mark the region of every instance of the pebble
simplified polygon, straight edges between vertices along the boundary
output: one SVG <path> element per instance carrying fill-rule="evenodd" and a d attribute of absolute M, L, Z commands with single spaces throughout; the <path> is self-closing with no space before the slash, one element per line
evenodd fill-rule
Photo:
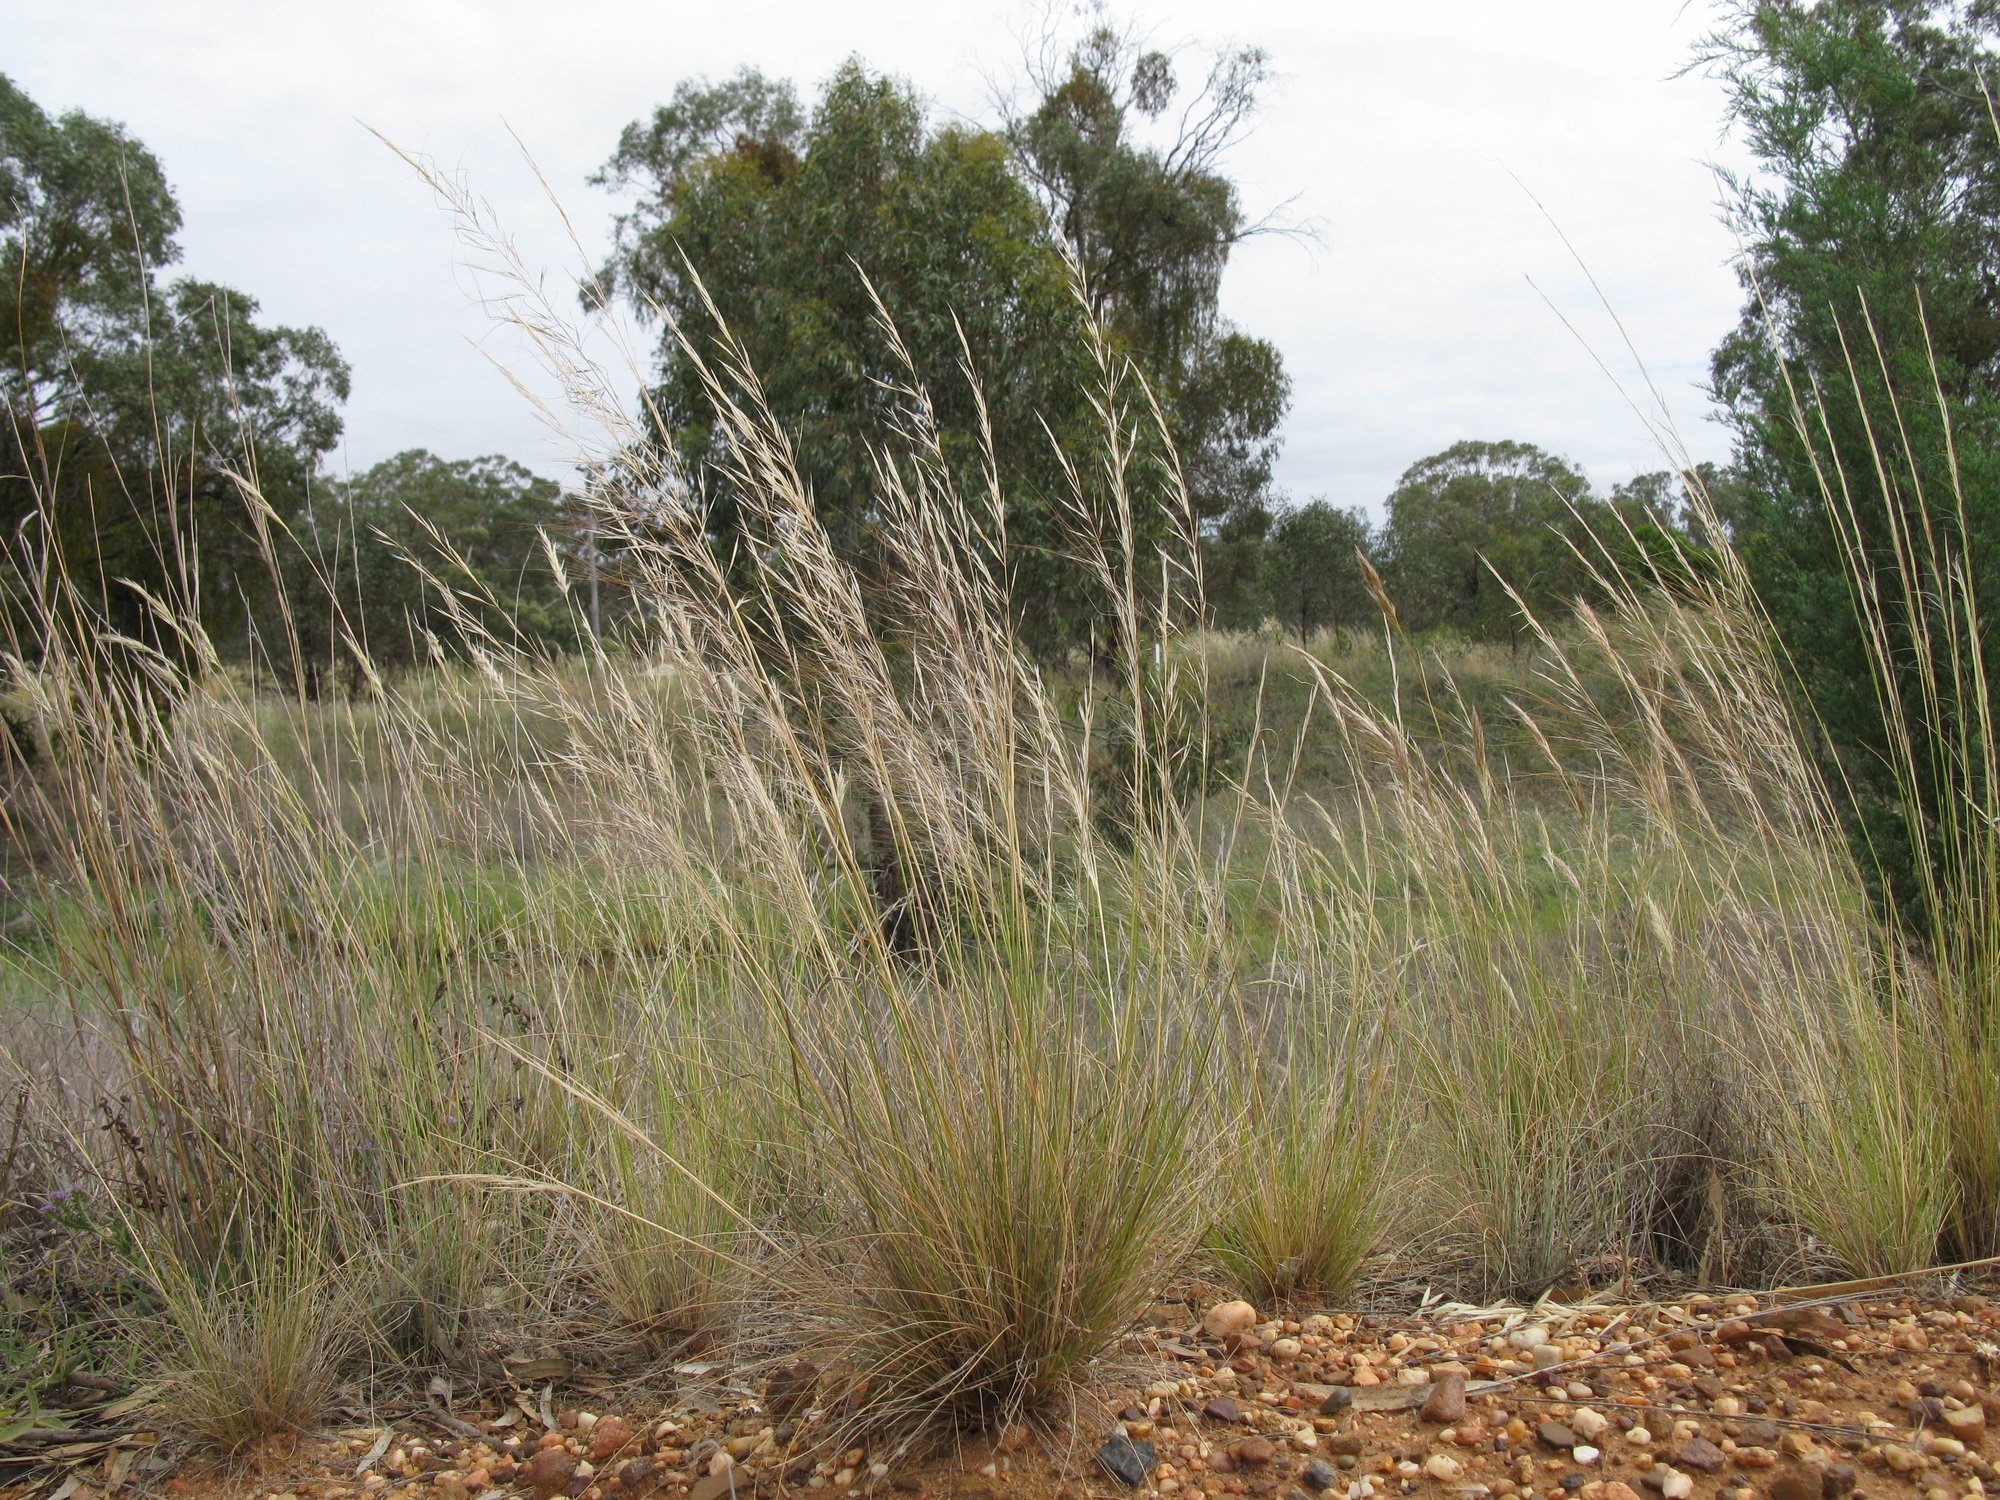
<path fill-rule="evenodd" d="M 1983 1406 L 1972 1404 L 1947 1412 L 1944 1418 L 1944 1424 L 1954 1436 L 1976 1446 L 1986 1431 L 1986 1416 Z"/>
<path fill-rule="evenodd" d="M 1769 1500 L 1824 1500 L 1824 1475 L 1820 1469 L 1811 1465 L 1792 1465 L 1774 1477 L 1765 1492 Z"/>
<path fill-rule="evenodd" d="M 1883 1445 L 1882 1451 L 1883 1457 L 1889 1468 L 1900 1474 L 1907 1474 L 1915 1472 L 1924 1466 L 1923 1456 L 1905 1445 L 1892 1443 Z"/>
<path fill-rule="evenodd" d="M 1465 1376 L 1453 1374 L 1445 1377 L 1436 1383 L 1420 1409 L 1419 1416 L 1426 1421 L 1441 1424 L 1456 1423 L 1465 1417 L 1467 1409 Z"/>
<path fill-rule="evenodd" d="M 1772 1330 L 1769 1315 L 1741 1342 L 1682 1327 L 1673 1313 L 1630 1327 L 1589 1311 L 1503 1332 L 1496 1319 L 1390 1325 L 1349 1315 L 1259 1322 L 1251 1304 L 1223 1302 L 1190 1315 L 1171 1305 L 1156 1337 L 1181 1366 L 1151 1373 L 1138 1401 L 1120 1411 L 1123 1444 L 1107 1443 L 1096 1492 L 1168 1500 L 1569 1500 L 1690 1500 L 1854 1500 L 1857 1466 L 1876 1469 L 1869 1500 L 1977 1500 L 2000 1493 L 2000 1478 L 1983 1454 L 1987 1431 L 2000 1423 L 2000 1396 L 1962 1378 L 1967 1340 L 2000 1323 L 1991 1311 L 1933 1336 L 1932 1364 L 1911 1358 L 1903 1386 L 1870 1372 L 1866 1390 L 1887 1421 L 1855 1410 L 1858 1389 L 1799 1347 L 1778 1363 L 1761 1342 Z M 434 1500 L 469 1500 L 513 1487 L 527 1500 L 648 1500 L 656 1494 L 701 1492 L 688 1500 L 727 1500 L 730 1482 L 839 1500 L 892 1487 L 886 1469 L 832 1457 L 789 1468 L 793 1425 L 768 1426 L 786 1384 L 817 1388 L 802 1378 L 685 1417 L 686 1429 L 570 1410 L 563 1430 L 542 1437 L 538 1422 L 495 1430 L 489 1443 L 401 1439 L 364 1496 L 354 1479 L 322 1500 L 425 1500 L 398 1494 L 395 1480 L 425 1479 Z M 1857 1360 L 1877 1357 L 1891 1330 L 1915 1328 L 1922 1304 L 1896 1324 L 1894 1308 L 1860 1306 L 1836 1331 L 1811 1333 Z M 996 1464 L 941 1492 L 952 1500 L 996 1499 L 1028 1476 L 1013 1430 L 994 1434 Z M 1615 1337 L 1659 1342 L 1629 1354 L 1608 1352 L 1576 1370 L 1553 1368 Z M 1775 1424 L 1764 1415 L 1871 1431 L 1867 1441 Z M 1702 1319 L 1756 1306 L 1734 1298 L 1691 1310 Z M 1513 1374 L 1515 1392 L 1467 1388 Z M 1092 1489 L 1073 1481 L 1057 1500 L 1082 1500 Z M 913 1494 L 919 1478 L 896 1474 L 893 1487 Z M 1112 1457 L 1126 1449 L 1133 1462 L 1118 1474 Z"/>
<path fill-rule="evenodd" d="M 1259 1322 L 1256 1308 L 1246 1301 L 1233 1300 L 1219 1303 L 1210 1309 L 1203 1321 L 1203 1329 L 1212 1336 L 1219 1339 L 1248 1334 Z"/>
<path fill-rule="evenodd" d="M 1610 1419 L 1591 1407 L 1579 1407 L 1567 1417 L 1567 1425 L 1586 1440 L 1594 1441 L 1603 1434 L 1610 1425 Z"/>
<path fill-rule="evenodd" d="M 590 1456 L 593 1461 L 601 1462 L 619 1452 L 634 1441 L 635 1434 L 629 1423 L 619 1416 L 613 1415 L 600 1418 L 590 1429 Z"/>
<path fill-rule="evenodd" d="M 1246 1464 L 1261 1465 L 1270 1463 L 1276 1457 L 1276 1446 L 1267 1438 L 1259 1436 L 1245 1439 L 1233 1446 L 1232 1452 L 1237 1459 Z"/>
<path fill-rule="evenodd" d="M 539 1449 L 523 1469 L 523 1476 L 537 1500 L 547 1500 L 566 1489 L 577 1468 L 577 1460 L 557 1445 Z"/>
<path fill-rule="evenodd" d="M 1151 1441 L 1135 1440 L 1121 1434 L 1106 1441 L 1096 1453 L 1097 1461 L 1111 1475 L 1129 1488 L 1137 1488 L 1145 1482 L 1158 1460 L 1157 1450 Z M 1246 1327 L 1256 1320 L 1253 1309 Z M 1247 1309 L 1249 1304 L 1234 1304 Z"/>
<path fill-rule="evenodd" d="M 1691 1468 L 1705 1474 L 1712 1474 L 1720 1470 L 1727 1461 L 1727 1456 L 1713 1444 L 1700 1437 L 1690 1437 L 1675 1454 L 1674 1463 L 1684 1468 Z"/>

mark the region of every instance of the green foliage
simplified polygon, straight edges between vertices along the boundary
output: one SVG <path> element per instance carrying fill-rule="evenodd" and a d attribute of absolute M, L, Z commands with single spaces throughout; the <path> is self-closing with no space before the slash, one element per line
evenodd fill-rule
<path fill-rule="evenodd" d="M 1521 634 L 1520 604 L 1537 613 L 1558 611 L 1588 586 L 1589 572 L 1576 554 L 1584 523 L 1603 513 L 1584 476 L 1566 462 L 1528 443 L 1465 441 L 1408 468 L 1388 500 L 1383 535 L 1384 573 L 1404 625 L 1413 630 L 1443 627 L 1473 639 L 1515 641 Z"/>
<path fill-rule="evenodd" d="M 1999 788 L 1989 631 L 1981 607 L 2000 579 L 2000 137 L 1986 85 L 2000 20 L 1991 5 L 1828 0 L 1737 6 L 1707 49 L 1759 171 L 1733 184 L 1732 219 L 1746 246 L 1744 318 L 1714 354 L 1715 384 L 1735 427 L 1744 482 L 1721 512 L 1823 726 L 1849 830 L 1881 912 L 1919 944 L 1930 967 L 1938 1021 L 1906 1038 L 1865 1039 L 1862 1101 L 1889 1100 L 1890 1129 L 1836 1119 L 1834 1136 L 1864 1144 L 1832 1157 L 1828 1221 L 1870 1227 L 1882 1262 L 1922 1253 L 1943 1223 L 1954 1256 L 1988 1255 L 2000 1242 L 2000 987 L 2000 933 L 1993 920 L 2000 859 L 1993 837 Z M 1937 1115 L 1867 1076 L 1936 1078 Z M 1872 1010 L 1908 1010 L 1893 967 L 1875 985 Z M 1911 1162 L 1947 1161 L 1944 1192 Z M 1902 1204 L 1877 1184 L 1918 1183 Z"/>
<path fill-rule="evenodd" d="M 1235 1084 L 1234 1147 L 1239 1159 L 1259 1161 L 1260 1170 L 1239 1174 L 1223 1186 L 1206 1246 L 1227 1275 L 1262 1303 L 1312 1294 L 1331 1304 L 1346 1301 L 1391 1215 L 1388 1174 L 1381 1156 L 1390 1112 L 1384 1106 L 1383 1070 L 1369 1056 L 1369 1041 L 1350 1020 L 1343 1035 L 1294 1042 L 1283 1066 L 1263 1062 Z"/>
<path fill-rule="evenodd" d="M 1735 429 L 1744 484 L 1719 507 L 1856 793 L 1849 810 L 1859 839 L 1897 902 L 1914 915 L 1920 846 L 1936 840 L 1930 819 L 1943 795 L 1924 745 L 1917 805 L 1907 810 L 1895 787 L 1897 758 L 1870 671 L 1871 652 L 1852 606 L 1856 581 L 1888 564 L 1897 529 L 1914 521 L 1923 496 L 1963 492 L 1963 533 L 1955 543 L 1980 588 L 1993 586 L 2000 537 L 2000 150 L 1982 81 L 2000 30 L 1990 6 L 1853 0 L 1784 3 L 1737 4 L 1702 54 L 1728 87 L 1733 118 L 1758 170 L 1732 184 L 1731 220 L 1747 248 L 1743 321 L 1714 353 L 1714 384 Z M 1861 575 L 1851 578 L 1828 513 L 1837 496 L 1855 512 Z M 1885 627 L 1896 652 L 1907 652 L 1917 625 L 1891 597 Z M 1940 509 L 1938 523 L 1956 531 L 1959 519 Z"/>
<path fill-rule="evenodd" d="M 1090 371 L 1080 329 L 1088 312 L 1152 384 L 1200 526 L 1265 505 L 1288 388 L 1276 348 L 1233 329 L 1216 311 L 1219 280 L 1230 250 L 1250 229 L 1215 158 L 1253 111 L 1262 55 L 1240 53 L 1217 68 L 1227 94 L 1171 149 L 1142 144 L 1138 128 L 1159 118 L 1178 94 L 1169 61 L 1098 30 L 1039 86 L 1034 108 L 998 132 L 932 122 L 911 86 L 850 61 L 835 73 L 808 114 L 791 86 L 748 69 L 721 84 L 686 80 L 649 121 L 631 124 L 596 182 L 638 192 L 600 279 L 606 292 L 667 323 L 649 417 L 701 490 L 711 533 L 738 544 L 737 567 L 776 540 L 754 535 L 697 366 L 719 321 L 731 330 L 792 446 L 836 547 L 870 585 L 881 577 L 875 435 L 911 424 L 911 378 L 926 385 L 919 424 L 938 428 L 940 455 L 966 494 L 1004 494 L 1008 575 L 1023 636 L 1042 649 L 1082 643 L 1102 616 L 1099 584 L 1074 561 L 1091 516 L 1110 507 L 1095 449 L 1103 428 L 1081 393 Z M 1138 541 L 1156 546 L 1187 519 L 1169 502 L 1133 514 Z M 1151 461 L 1167 462 L 1166 444 L 1139 430 Z M 1071 259 L 1082 274 L 1087 304 L 1077 302 Z"/>
<path fill-rule="evenodd" d="M 578 623 L 549 555 L 567 539 L 571 523 L 559 486 L 500 456 L 448 461 L 423 450 L 409 450 L 375 465 L 347 483 L 320 487 L 310 512 L 294 526 L 298 546 L 286 551 L 287 594 L 310 686 L 326 663 L 360 649 L 377 669 L 401 669 L 443 655 L 462 655 L 469 641 L 491 636 L 543 649 L 566 650 L 577 644 Z"/>
<path fill-rule="evenodd" d="M 1280 514 L 1269 535 L 1266 568 L 1269 604 L 1275 616 L 1296 633 L 1302 644 L 1321 629 L 1349 626 L 1377 618 L 1377 609 L 1366 588 L 1356 555 L 1367 550 L 1372 531 L 1359 509 L 1339 509 L 1320 499 Z"/>
<path fill-rule="evenodd" d="M 1274 517 L 1268 506 L 1257 504 L 1237 508 L 1199 539 L 1204 601 L 1211 621 L 1222 629 L 1253 630 L 1262 622 L 1267 603 L 1264 596 L 1268 541 Z"/>
<path fill-rule="evenodd" d="M 1249 221 L 1233 183 L 1218 169 L 1221 156 L 1248 129 L 1271 72 L 1260 49 L 1239 48 L 1216 57 L 1200 89 L 1184 99 L 1172 55 L 1149 48 L 1100 19 L 1065 57 L 1038 67 L 1031 108 L 1007 121 L 1006 134 L 1021 174 L 1046 210 L 1052 229 L 1074 255 L 1092 313 L 1155 384 L 1181 459 L 1196 519 L 1205 527 L 1270 502 L 1271 471 L 1291 388 L 1275 345 L 1236 330 L 1217 310 L 1221 279 L 1234 246 L 1270 226 Z M 1170 117 L 1176 123 L 1170 137 L 1158 128 Z"/>
<path fill-rule="evenodd" d="M 268 581 L 238 480 L 250 479 L 280 517 L 298 513 L 319 456 L 340 436 L 337 405 L 348 392 L 348 370 L 324 332 L 258 324 L 255 299 L 193 277 L 162 283 L 157 272 L 178 260 L 179 209 L 158 161 L 118 125 L 74 112 L 54 121 L 10 81 L 0 75 L 0 261 L 11 294 L 0 308 L 0 529 L 13 541 L 10 622 L 28 650 L 37 649 L 20 595 L 50 581 L 22 575 L 52 553 L 68 583 L 122 635 L 170 648 L 140 590 L 200 615 L 225 641 Z"/>
<path fill-rule="evenodd" d="M 0 308 L 0 372 L 15 419 L 35 425 L 58 417 L 71 387 L 70 371 L 94 375 L 97 367 L 131 353 L 125 337 L 143 325 L 148 287 L 145 268 L 170 264 L 180 257 L 173 236 L 181 226 L 181 214 L 158 160 L 118 124 L 73 112 L 53 121 L 9 79 L 0 74 L 0 250 L 11 295 Z"/>
<path fill-rule="evenodd" d="M 1054 605 L 1063 539 L 1055 499 L 1063 480 L 1043 422 L 1060 438 L 1074 438 L 1089 416 L 1076 394 L 1079 317 L 1059 250 L 1044 233 L 1036 204 L 1010 173 L 1003 142 L 987 132 L 932 124 L 912 88 L 849 61 L 830 79 L 809 119 L 790 87 L 748 69 L 721 85 L 685 81 L 649 124 L 628 126 L 598 182 L 639 189 L 639 203 L 619 219 L 617 247 L 603 273 L 604 285 L 670 325 L 661 342 L 661 382 L 650 395 L 651 421 L 701 485 L 712 533 L 754 548 L 772 540 L 754 536 L 694 352 L 707 351 L 712 309 L 741 345 L 813 488 L 817 511 L 845 556 L 873 575 L 876 469 L 871 437 L 901 422 L 909 375 L 881 323 L 870 283 L 889 311 L 917 374 L 925 379 L 948 459 L 979 489 L 981 421 L 990 421 L 1024 593 Z M 982 382 L 977 395 L 958 371 L 967 353 Z M 685 329 L 696 348 L 682 348 L 674 329 Z"/>
<path fill-rule="evenodd" d="M 1206 678 L 1174 668 L 1165 670 L 1143 667 L 1130 695 L 1093 693 L 1106 699 L 1094 708 L 1089 777 L 1096 830 L 1115 848 L 1128 850 L 1135 833 L 1169 814 L 1192 808 L 1224 789 L 1241 768 L 1250 737 L 1248 725 L 1216 705 Z"/>

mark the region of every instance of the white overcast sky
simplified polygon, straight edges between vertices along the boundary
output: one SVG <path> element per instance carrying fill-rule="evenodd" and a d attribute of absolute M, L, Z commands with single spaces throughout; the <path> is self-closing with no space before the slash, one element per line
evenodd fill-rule
<path fill-rule="evenodd" d="M 1291 496 L 1376 507 L 1408 464 L 1461 438 L 1528 439 L 1572 458 L 1604 486 L 1665 461 L 1620 386 L 1643 393 L 1642 377 L 1563 238 L 1603 288 L 1693 458 L 1725 458 L 1728 444 L 1700 390 L 1708 353 L 1740 306 L 1710 163 L 1732 160 L 1715 83 L 1677 74 L 1711 21 L 1710 0 L 1438 0 L 1406 5 L 1153 0 L 1124 10 L 1158 41 L 1261 44 L 1281 74 L 1257 128 L 1228 161 L 1253 212 L 1288 199 L 1321 229 L 1317 245 L 1269 239 L 1239 249 L 1224 286 L 1225 311 L 1245 329 L 1276 341 L 1295 384 L 1278 479 Z M 557 286 L 576 269 L 561 223 L 508 136 L 511 125 L 561 198 L 593 256 L 607 244 L 613 200 L 583 180 L 610 152 L 621 126 L 665 99 L 678 79 L 755 64 L 812 92 L 848 54 L 912 80 L 941 116 L 988 119 L 990 80 L 1018 69 L 1019 39 L 1042 14 L 1032 0 L 755 0 L 615 4 L 597 0 L 0 0 L 0 67 L 51 113 L 76 108 L 122 121 L 161 158 L 185 213 L 183 270 L 250 291 L 271 321 L 324 326 L 352 364 L 355 383 L 336 469 L 357 469 L 413 445 L 456 458 L 498 451 L 561 477 L 565 456 L 487 357 L 523 363 L 518 344 L 489 330 L 449 224 L 423 185 L 364 126 L 463 174 Z"/>

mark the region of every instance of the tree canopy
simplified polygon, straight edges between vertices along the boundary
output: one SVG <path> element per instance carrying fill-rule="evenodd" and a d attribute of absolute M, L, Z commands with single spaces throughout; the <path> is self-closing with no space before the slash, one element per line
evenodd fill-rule
<path fill-rule="evenodd" d="M 1948 526 L 1953 492 L 1963 493 L 1969 534 L 1956 540 L 1988 598 L 2000 579 L 2000 185 L 2000 147 L 1984 87 L 2000 32 L 1994 6 L 1924 0 L 1738 0 L 1701 55 L 1727 85 L 1733 120 L 1758 169 L 1732 183 L 1729 215 L 1746 248 L 1742 321 L 1713 354 L 1714 387 L 1734 428 L 1742 483 L 1728 498 L 1723 516 L 1860 798 L 1855 810 L 1894 879 L 1913 837 L 1892 797 L 1889 746 L 1845 567 L 1828 514 L 1829 494 L 1850 496 L 1871 564 L 1888 559 L 1890 528 L 1911 520 L 1925 496 Z M 1930 627 L 1902 619 L 1893 631 Z"/>
<path fill-rule="evenodd" d="M 1445 628 L 1475 639 L 1514 640 L 1520 630 L 1519 611 L 1509 587 L 1534 611 L 1560 609 L 1584 589 L 1588 576 L 1577 555 L 1579 513 L 1586 517 L 1598 506 L 1585 475 L 1567 462 L 1529 443 L 1464 441 L 1409 467 L 1388 499 L 1381 542 L 1385 574 L 1403 622 L 1411 629 Z"/>
<path fill-rule="evenodd" d="M 1100 20 L 1071 49 L 1035 63 L 1030 107 L 1007 120 L 1006 135 L 1021 173 L 1048 215 L 1051 228 L 1074 255 L 1092 312 L 1144 369 L 1166 406 L 1199 521 L 1211 528 L 1225 516 L 1268 501 L 1279 426 L 1289 405 L 1290 387 L 1276 346 L 1236 329 L 1219 311 L 1220 284 L 1232 250 L 1246 238 L 1271 226 L 1250 221 L 1234 184 L 1221 170 L 1221 157 L 1249 128 L 1270 75 L 1267 55 L 1258 48 L 1236 48 L 1215 58 L 1191 99 L 1176 77 L 1177 59 Z"/>
<path fill-rule="evenodd" d="M 323 482 L 309 511 L 293 525 L 296 546 L 288 550 L 288 587 L 303 654 L 310 664 L 341 660 L 359 668 L 349 649 L 358 648 L 376 669 L 390 671 L 461 656 L 481 631 L 504 643 L 556 650 L 574 647 L 580 625 L 556 570 L 570 542 L 573 522 L 559 485 L 502 456 L 449 461 L 420 448 L 399 453 L 344 482 Z"/>
<path fill-rule="evenodd" d="M 638 191 L 637 205 L 619 218 L 616 247 L 601 282 L 668 326 L 660 344 L 661 378 L 648 403 L 657 429 L 702 484 L 713 530 L 729 539 L 745 524 L 726 481 L 702 376 L 672 330 L 706 341 L 716 333 L 708 303 L 744 349 L 774 413 L 790 435 L 820 515 L 847 556 L 867 571 L 876 506 L 875 446 L 898 419 L 899 390 L 912 379 L 878 320 L 871 282 L 931 397 L 948 452 L 969 476 L 977 472 L 980 411 L 958 368 L 968 350 L 988 411 L 1017 539 L 1046 558 L 1060 551 L 1050 493 L 1060 478 L 1042 422 L 1066 437 L 1083 421 L 1078 316 L 1058 250 L 1043 236 L 1037 207 L 1009 171 L 1003 142 L 989 133 L 932 124 L 910 87 L 850 61 L 837 71 L 808 115 L 790 86 L 747 69 L 725 82 L 685 81 L 651 120 L 629 126 L 597 182 Z"/>
<path fill-rule="evenodd" d="M 908 374 L 876 314 L 871 282 L 929 394 L 948 457 L 972 493 L 984 491 L 980 431 L 988 423 L 1007 509 L 1008 567 L 1023 630 L 1032 643 L 1055 647 L 1082 639 L 1095 623 L 1086 576 L 1072 564 L 1062 501 L 1076 474 L 1062 463 L 1100 440 L 1072 262 L 1081 267 L 1092 313 L 1157 390 L 1202 522 L 1264 499 L 1288 390 L 1275 348 L 1231 329 L 1215 310 L 1221 267 L 1246 226 L 1214 156 L 1253 102 L 1262 59 L 1237 62 L 1228 131 L 1209 130 L 1181 154 L 1139 144 L 1135 125 L 1158 116 L 1177 93 L 1169 60 L 1139 52 L 1103 32 L 1080 44 L 1031 110 L 999 132 L 934 122 L 911 87 L 850 60 L 832 76 L 809 112 L 790 85 L 747 68 L 726 82 L 684 81 L 650 119 L 629 125 L 597 182 L 633 193 L 601 284 L 666 325 L 651 408 L 657 432 L 702 483 L 713 531 L 728 539 L 743 525 L 725 481 L 700 373 L 672 329 L 710 337 L 714 312 L 742 344 L 836 542 L 867 574 L 877 507 L 874 445 L 892 425 Z M 1141 540 L 1165 535 L 1167 516 L 1139 516 Z M 984 408 L 960 373 L 964 363 L 977 379 Z"/>
<path fill-rule="evenodd" d="M 1356 554 L 1366 552 L 1373 533 L 1361 510 L 1337 508 L 1321 498 L 1306 504 L 1283 512 L 1274 520 L 1267 542 L 1267 597 L 1274 614 L 1304 642 L 1319 630 L 1349 626 L 1374 619 L 1378 611 L 1365 587 Z"/>
<path fill-rule="evenodd" d="M 179 259 L 180 211 L 159 162 L 119 125 L 74 111 L 54 119 L 0 75 L 0 261 L 6 280 L 0 303 L 0 526 L 13 558 L 46 544 L 58 552 L 70 577 L 115 628 L 142 640 L 154 637 L 156 620 L 137 590 L 145 590 L 217 627 L 240 620 L 270 586 L 238 483 L 252 484 L 281 518 L 301 509 L 320 457 L 338 440 L 349 371 L 329 338 L 320 330 L 262 326 L 255 299 L 209 281 L 158 276 Z"/>

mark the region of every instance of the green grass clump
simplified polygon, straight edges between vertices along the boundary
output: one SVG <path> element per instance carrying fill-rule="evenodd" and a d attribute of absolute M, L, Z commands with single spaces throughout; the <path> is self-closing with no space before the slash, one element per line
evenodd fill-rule
<path fill-rule="evenodd" d="M 355 1349 L 358 1330 L 349 1317 L 354 1284 L 320 1263 L 316 1245 L 260 1241 L 209 1277 L 185 1261 L 165 1260 L 157 1263 L 169 1334 L 159 1354 L 168 1388 L 163 1405 L 174 1428 L 230 1453 L 275 1433 L 304 1434 L 318 1427 L 331 1405 L 345 1366 Z"/>
<path fill-rule="evenodd" d="M 1217 1209 L 1206 1244 L 1227 1277 L 1261 1304 L 1308 1299 L 1336 1303 L 1351 1297 L 1367 1258 L 1382 1240 L 1391 1215 L 1389 1199 L 1396 1182 L 1384 1149 L 1392 1128 L 1382 1063 L 1358 1049 L 1317 1048 L 1275 1064 L 1253 1068 L 1232 1130 L 1222 1138 L 1230 1159 L 1218 1174 Z"/>

